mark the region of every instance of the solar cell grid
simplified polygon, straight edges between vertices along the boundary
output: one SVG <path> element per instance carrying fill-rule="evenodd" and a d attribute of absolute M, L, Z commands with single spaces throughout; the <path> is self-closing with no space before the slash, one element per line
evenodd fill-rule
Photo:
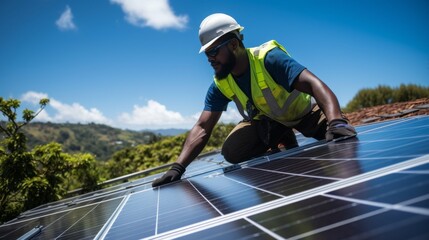
<path fill-rule="evenodd" d="M 335 180 L 324 178 L 315 177 L 309 176 L 297 176 L 285 174 L 279 174 L 283 177 L 276 179 L 269 178 L 275 173 L 263 171 L 258 171 L 258 173 L 253 173 L 247 174 L 244 172 L 245 176 L 241 175 L 241 177 L 234 177 L 241 183 L 247 184 L 269 192 L 273 192 L 278 194 L 282 196 L 286 196 L 290 195 L 327 184 Z M 264 178 L 258 180 L 252 177 L 256 175 L 264 175 Z M 240 176 L 240 172 L 236 174 Z"/>
<path fill-rule="evenodd" d="M 147 236 L 153 235 L 155 227 L 156 212 L 157 196 L 151 191 L 145 191 L 140 193 L 131 195 L 126 201 L 126 202 L 121 210 L 121 214 L 115 219 L 108 233 L 105 237 L 105 239 L 124 239 L 128 237 Z M 122 229 L 122 231 L 116 231 L 116 229 Z"/>
<path fill-rule="evenodd" d="M 424 214 L 427 209 L 410 206 L 404 206 L 400 210 L 393 210 L 396 206 L 388 203 L 368 201 L 362 202 L 352 198 L 342 199 L 338 196 L 321 191 L 315 197 L 307 199 L 303 197 L 298 201 L 253 215 L 246 213 L 236 220 L 225 219 L 225 222 L 214 223 L 212 228 L 203 229 L 199 231 L 193 229 L 204 228 L 208 223 L 193 227 L 189 232 L 185 229 L 172 233 L 178 235 L 184 233 L 187 239 L 196 239 L 200 236 L 209 236 L 213 234 L 220 238 L 229 238 L 229 233 L 222 234 L 213 230 L 223 228 L 228 229 L 244 238 L 254 236 L 242 230 L 250 226 L 262 225 L 258 232 L 270 232 L 270 236 L 296 239 L 310 237 L 318 239 L 329 239 L 341 237 L 369 237 L 373 238 L 388 236 L 392 237 L 403 236 L 404 229 L 414 229 L 413 233 L 408 235 L 412 237 L 427 237 L 429 233 L 423 226 L 427 223 L 429 217 Z M 426 118 L 416 120 L 411 126 L 420 120 L 421 126 L 411 128 L 420 130 L 416 132 L 411 130 L 409 122 L 405 121 L 395 121 L 395 124 L 407 123 L 401 127 L 387 122 L 386 127 L 394 126 L 395 133 L 391 133 L 380 124 L 376 124 L 376 128 L 372 133 L 370 127 L 366 131 L 372 135 L 368 139 L 364 134 L 360 135 L 356 146 L 347 149 L 353 149 L 352 154 L 346 150 L 342 152 L 340 146 L 351 142 L 337 144 L 334 148 L 338 148 L 337 154 L 333 154 L 326 146 L 317 147 L 277 161 L 269 162 L 225 174 L 228 178 L 241 175 L 250 176 L 250 185 L 256 185 L 259 189 L 258 180 L 270 182 L 262 176 L 248 171 L 255 170 L 260 170 L 267 166 L 272 170 L 280 170 L 286 174 L 291 171 L 306 174 L 312 179 L 311 173 L 316 174 L 324 169 L 335 175 L 347 174 L 339 179 L 357 179 L 361 176 L 366 176 L 368 180 L 363 179 L 361 185 L 368 185 L 372 181 L 388 181 L 384 177 L 371 176 L 373 171 L 382 176 L 385 168 L 387 177 L 405 173 L 394 173 L 395 167 L 407 169 L 408 163 L 411 170 L 415 166 L 429 161 L 428 149 L 425 141 L 428 130 L 428 122 Z M 401 192 L 392 190 L 391 196 L 400 196 L 405 195 L 412 199 L 414 194 L 418 196 L 418 200 L 406 200 L 418 203 L 427 201 L 425 197 L 429 192 L 422 179 L 428 179 L 428 175 L 423 175 L 420 180 L 416 177 L 404 182 L 404 186 L 408 186 L 412 183 L 421 182 L 418 192 L 413 186 Z M 389 195 L 389 189 L 383 188 L 371 192 L 370 196 L 380 196 Z M 318 206 L 322 198 L 326 199 L 326 208 Z M 382 132 L 388 132 L 387 137 L 383 141 L 379 141 Z M 302 214 L 282 218 L 297 210 Z M 366 147 L 374 143 L 381 145 L 371 150 Z M 398 232 L 400 228 L 402 233 L 397 235 L 393 234 L 385 235 L 389 231 Z M 313 210 L 301 211 L 300 206 L 313 208 Z M 255 224 L 242 220 L 247 218 L 254 220 Z M 399 141 L 402 139 L 412 140 L 404 143 Z M 372 138 L 376 133 L 379 135 L 377 140 Z M 237 226 L 238 221 L 242 221 L 242 227 Z M 385 227 L 386 225 L 400 227 L 404 228 Z M 172 236 L 168 234 L 162 235 L 157 237 Z M 353 185 L 347 188 L 353 189 L 357 187 Z M 383 143 L 388 143 L 383 149 Z M 361 149 L 361 144 L 367 145 Z M 402 151 L 394 151 L 398 148 Z M 305 163 L 300 163 L 303 159 Z"/>
<path fill-rule="evenodd" d="M 87 238 L 108 239 L 168 239 L 172 238 L 195 239 L 231 239 L 257 237 L 265 239 L 292 239 L 385 238 L 389 239 L 414 238 L 429 239 L 429 205 L 429 117 L 416 117 L 357 127 L 359 137 L 331 143 L 300 138 L 300 142 L 311 143 L 305 147 L 261 157 L 242 164 L 241 168 L 223 173 L 222 168 L 232 165 L 225 162 L 219 153 L 209 154 L 191 164 L 181 182 L 153 189 L 149 182 L 153 177 L 144 179 L 133 184 L 92 195 L 74 198 L 78 205 L 54 208 L 63 212 L 52 214 L 48 209 L 38 208 L 34 219 L 24 218 L 0 226 L 0 238 L 19 237 L 42 222 L 45 227 L 37 239 L 56 238 L 83 239 Z"/>
<path fill-rule="evenodd" d="M 395 211 L 385 211 L 382 208 L 367 215 L 357 216 L 353 219 L 335 224 L 334 225 L 308 232 L 305 234 L 296 236 L 290 239 L 299 239 L 309 236 L 315 239 L 320 239 L 333 237 L 339 239 L 427 239 L 428 236 L 426 227 L 429 222 L 427 217 Z"/>
<path fill-rule="evenodd" d="M 374 201 L 391 204 L 395 204 L 406 201 L 413 198 L 424 197 L 422 200 L 429 198 L 429 179 L 428 175 L 418 174 L 404 174 L 396 173 L 390 175 L 371 180 L 349 187 L 337 191 L 332 193 L 333 195 L 337 195 L 350 197 L 365 200 Z"/>
<path fill-rule="evenodd" d="M 193 185 L 198 189 L 198 192 L 205 196 L 206 199 L 217 209 L 224 214 L 227 214 L 236 211 L 278 198 L 277 196 L 254 188 L 243 185 L 221 176 L 221 177 L 206 179 L 202 177 L 190 180 Z"/>
<path fill-rule="evenodd" d="M 162 232 L 170 230 L 214 217 L 219 216 L 219 213 L 196 191 L 192 185 L 184 182 L 178 187 L 174 187 L 170 186 L 166 188 L 159 190 L 158 215 L 158 231 Z"/>

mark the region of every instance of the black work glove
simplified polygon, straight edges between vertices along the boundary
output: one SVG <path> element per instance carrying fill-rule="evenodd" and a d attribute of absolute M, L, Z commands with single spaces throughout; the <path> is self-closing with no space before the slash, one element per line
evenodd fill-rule
<path fill-rule="evenodd" d="M 345 119 L 335 119 L 330 122 L 329 122 L 326 134 L 325 135 L 326 141 L 330 141 L 336 138 L 342 137 L 345 136 L 353 136 L 357 135 L 355 128 L 349 124 L 348 123 Z"/>
<path fill-rule="evenodd" d="M 173 164 L 169 170 L 160 178 L 154 180 L 152 184 L 152 187 L 155 187 L 169 183 L 180 180 L 183 173 L 185 172 L 186 168 L 181 165 L 182 164 L 177 163 L 173 163 Z"/>

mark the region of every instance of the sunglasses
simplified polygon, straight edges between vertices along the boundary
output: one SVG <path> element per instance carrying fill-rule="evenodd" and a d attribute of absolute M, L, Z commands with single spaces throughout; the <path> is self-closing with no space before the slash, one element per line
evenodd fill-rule
<path fill-rule="evenodd" d="M 209 57 L 215 57 L 218 53 L 220 48 L 225 45 L 229 43 L 232 39 L 228 39 L 230 40 L 227 40 L 213 48 L 207 51 L 205 51 L 205 54 Z"/>

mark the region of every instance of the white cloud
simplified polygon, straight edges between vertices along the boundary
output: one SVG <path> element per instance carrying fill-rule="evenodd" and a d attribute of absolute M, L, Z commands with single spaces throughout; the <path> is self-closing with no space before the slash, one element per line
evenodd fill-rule
<path fill-rule="evenodd" d="M 230 107 L 226 110 L 228 111 L 223 112 L 220 119 L 219 118 L 219 122 L 224 123 L 237 123 L 242 120 L 243 120 L 243 118 L 235 107 L 235 104 L 234 107 Z M 198 119 L 200 116 L 201 112 L 199 112 L 192 115 L 190 119 L 195 123 Z"/>
<path fill-rule="evenodd" d="M 33 92 L 31 91 L 26 93 L 21 97 L 21 101 L 26 102 L 33 104 L 38 104 L 41 98 L 48 98 L 51 100 L 47 106 L 34 120 L 45 122 L 45 121 L 56 122 L 85 123 L 94 123 L 107 124 L 109 125 L 113 123 L 103 115 L 99 110 L 95 108 L 87 109 L 78 103 L 65 104 L 53 98 L 49 98 L 48 95 L 44 93 Z M 52 108 L 55 113 L 51 116 L 48 112 L 48 107 L 50 111 Z"/>
<path fill-rule="evenodd" d="M 224 111 L 219 121 L 225 123 L 237 123 L 243 119 L 243 118 L 240 114 L 236 108 L 232 108 L 230 107 L 225 113 Z"/>
<path fill-rule="evenodd" d="M 48 95 L 44 93 L 40 93 L 31 91 L 22 95 L 21 100 L 22 101 L 28 102 L 34 104 L 39 104 L 39 103 L 42 98 L 48 98 Z"/>
<path fill-rule="evenodd" d="M 170 6 L 168 0 L 111 0 L 111 4 L 112 3 L 120 5 L 122 9 L 126 15 L 126 20 L 130 23 L 136 26 L 143 27 L 151 27 L 158 30 L 162 29 L 171 28 L 181 29 L 185 28 L 188 21 L 188 16 L 184 15 L 180 16 L 176 16 Z"/>
<path fill-rule="evenodd" d="M 170 111 L 163 105 L 153 100 L 149 100 L 146 106 L 142 106 L 134 105 L 132 113 L 122 113 L 118 118 L 119 122 L 128 126 L 133 129 L 145 129 L 168 128 L 172 127 L 175 128 L 187 128 L 194 123 L 192 119 L 183 117 L 179 112 Z"/>
<path fill-rule="evenodd" d="M 197 121 L 201 113 L 201 112 L 196 113 L 191 116 L 183 116 L 178 112 L 170 111 L 163 105 L 153 100 L 149 100 L 146 106 L 142 106 L 134 105 L 132 113 L 122 113 L 118 118 L 119 125 L 123 127 L 125 126 L 130 129 L 140 130 L 143 129 L 154 129 L 179 128 L 190 129 Z M 223 112 L 220 122 L 227 123 L 237 123 L 243 119 L 235 108 L 230 108 L 225 112 Z"/>
<path fill-rule="evenodd" d="M 60 30 L 65 30 L 63 31 L 70 30 L 74 30 L 77 28 L 73 21 L 73 15 L 70 7 L 68 6 L 67 5 L 65 11 L 61 14 L 60 18 L 55 22 L 57 26 L 58 26 Z"/>
<path fill-rule="evenodd" d="M 125 112 L 120 114 L 115 121 L 113 121 L 105 117 L 102 112 L 95 108 L 88 109 L 78 103 L 66 104 L 48 96 L 48 94 L 31 91 L 22 94 L 21 101 L 38 106 L 40 99 L 49 97 L 50 101 L 46 108 L 36 117 L 35 121 L 62 123 L 66 122 L 73 123 L 92 123 L 105 124 L 124 129 L 126 128 L 135 130 L 150 129 L 156 129 L 177 128 L 190 129 L 196 122 L 200 116 L 201 112 L 196 113 L 191 116 L 183 116 L 181 113 L 169 110 L 165 106 L 154 100 L 149 100 L 145 106 L 134 105 L 132 112 L 130 113 Z M 243 119 L 235 108 L 231 107 L 225 112 L 223 112 L 220 122 L 227 123 L 237 123 Z M 28 108 L 33 110 L 35 108 Z"/>

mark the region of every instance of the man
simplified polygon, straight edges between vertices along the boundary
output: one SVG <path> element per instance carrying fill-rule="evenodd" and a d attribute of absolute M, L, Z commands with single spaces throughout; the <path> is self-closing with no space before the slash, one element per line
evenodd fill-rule
<path fill-rule="evenodd" d="M 212 131 L 230 101 L 234 101 L 244 119 L 233 129 L 223 144 L 221 152 L 226 160 L 232 163 L 242 162 L 276 148 L 281 142 L 287 149 L 298 146 L 292 129 L 299 131 L 305 136 L 329 141 L 336 137 L 356 135 L 356 131 L 343 117 L 336 96 L 323 82 L 308 70 L 290 57 L 285 48 L 275 41 L 270 41 L 255 48 L 245 48 L 242 41 L 243 37 L 241 32 L 244 28 L 237 23 L 235 19 L 225 14 L 217 13 L 209 16 L 202 21 L 199 31 L 199 38 L 202 46 L 199 53 L 204 52 L 215 73 L 214 81 L 208 90 L 206 97 L 204 110 L 185 141 L 182 151 L 177 160 L 170 169 L 160 178 L 155 180 L 152 185 L 154 187 L 179 180 L 187 167 L 199 154 L 203 149 L 208 141 Z"/>

